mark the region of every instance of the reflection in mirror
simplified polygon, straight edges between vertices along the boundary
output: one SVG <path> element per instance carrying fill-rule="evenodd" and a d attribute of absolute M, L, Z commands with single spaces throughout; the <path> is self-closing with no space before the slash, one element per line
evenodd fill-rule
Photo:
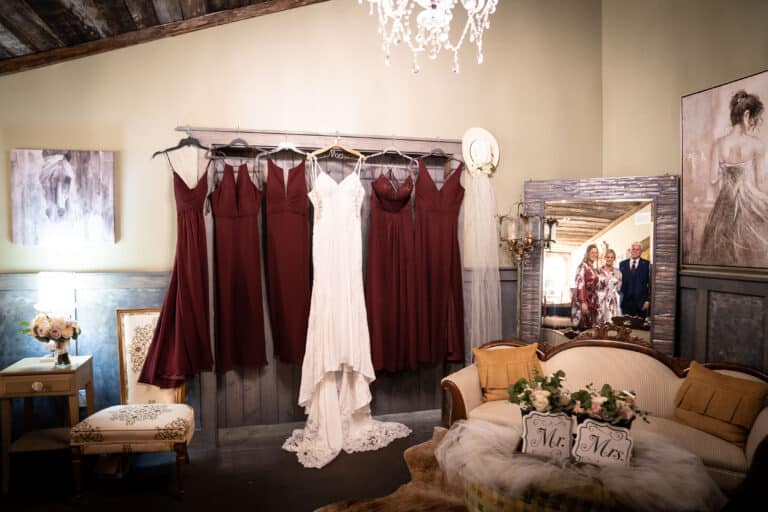
<path fill-rule="evenodd" d="M 653 219 L 651 202 L 646 200 L 620 201 L 578 201 L 545 202 L 545 218 L 557 219 L 556 239 L 543 254 L 541 341 L 552 344 L 559 344 L 574 338 L 582 331 L 607 322 L 632 328 L 632 335 L 644 341 L 649 341 L 650 325 L 644 318 L 650 313 L 650 265 L 644 267 L 643 260 L 653 263 Z M 639 269 L 631 270 L 632 244 L 639 244 L 640 260 Z M 649 302 L 643 311 L 643 298 L 637 299 L 645 293 Z"/>

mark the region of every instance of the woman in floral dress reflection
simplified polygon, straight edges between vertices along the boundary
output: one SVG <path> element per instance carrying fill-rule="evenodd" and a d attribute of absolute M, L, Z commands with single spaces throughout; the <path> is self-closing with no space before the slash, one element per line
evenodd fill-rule
<path fill-rule="evenodd" d="M 598 310 L 597 323 L 610 323 L 613 317 L 621 315 L 620 306 L 619 293 L 622 283 L 622 274 L 618 267 L 613 266 L 616 260 L 616 252 L 612 249 L 608 249 L 605 254 L 605 264 L 599 271 L 599 284 L 597 293 L 598 297 Z"/>
<path fill-rule="evenodd" d="M 583 259 L 577 269 L 575 280 L 575 290 L 572 296 L 571 317 L 573 328 L 581 330 L 590 328 L 595 324 L 598 314 L 598 302 L 597 291 L 599 283 L 598 271 L 596 267 L 598 258 L 598 250 L 596 244 L 590 244 L 587 248 Z"/>

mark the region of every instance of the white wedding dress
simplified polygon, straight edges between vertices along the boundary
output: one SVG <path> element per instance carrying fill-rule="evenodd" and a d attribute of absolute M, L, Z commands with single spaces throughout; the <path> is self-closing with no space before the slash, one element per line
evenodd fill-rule
<path fill-rule="evenodd" d="M 348 453 L 373 450 L 386 446 L 395 439 L 408 436 L 411 430 L 403 424 L 372 420 L 370 410 L 371 395 L 369 385 L 375 378 L 371 359 L 369 335 L 363 288 L 362 263 L 361 207 L 365 194 L 359 175 L 362 160 L 358 161 L 354 171 L 338 183 L 319 167 L 316 160 L 311 160 L 314 185 L 309 197 L 314 207 L 313 258 L 314 277 L 306 346 L 298 404 L 304 408 L 308 417 L 305 429 L 295 430 L 282 446 L 285 450 L 296 452 L 299 462 L 306 467 L 321 468 L 335 458 L 342 449 Z"/>

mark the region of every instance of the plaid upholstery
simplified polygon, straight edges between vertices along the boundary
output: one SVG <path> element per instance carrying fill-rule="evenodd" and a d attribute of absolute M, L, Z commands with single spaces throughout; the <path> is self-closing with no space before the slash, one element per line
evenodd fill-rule
<path fill-rule="evenodd" d="M 558 489 L 556 483 L 528 488 L 520 497 L 513 497 L 502 493 L 497 490 L 472 483 L 465 483 L 465 503 L 469 512 L 615 512 L 626 509 L 617 505 L 601 485 L 576 487 L 566 490 Z"/>

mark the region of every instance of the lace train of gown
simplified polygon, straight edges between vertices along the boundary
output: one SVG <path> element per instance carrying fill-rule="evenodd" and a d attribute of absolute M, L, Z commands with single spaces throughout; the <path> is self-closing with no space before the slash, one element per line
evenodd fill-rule
<path fill-rule="evenodd" d="M 313 251 L 314 280 L 312 292 L 306 350 L 302 366 L 302 376 L 298 402 L 308 416 L 305 428 L 296 430 L 283 444 L 284 450 L 296 452 L 299 461 L 304 467 L 322 468 L 337 456 L 342 449 L 348 453 L 373 450 L 386 446 L 395 439 L 408 436 L 411 430 L 403 424 L 372 420 L 370 410 L 371 395 L 369 385 L 375 378 L 372 364 L 362 277 L 362 244 L 360 212 L 365 193 L 359 178 L 360 160 L 353 173 L 337 183 L 312 160 L 314 186 L 309 196 L 314 208 Z"/>

